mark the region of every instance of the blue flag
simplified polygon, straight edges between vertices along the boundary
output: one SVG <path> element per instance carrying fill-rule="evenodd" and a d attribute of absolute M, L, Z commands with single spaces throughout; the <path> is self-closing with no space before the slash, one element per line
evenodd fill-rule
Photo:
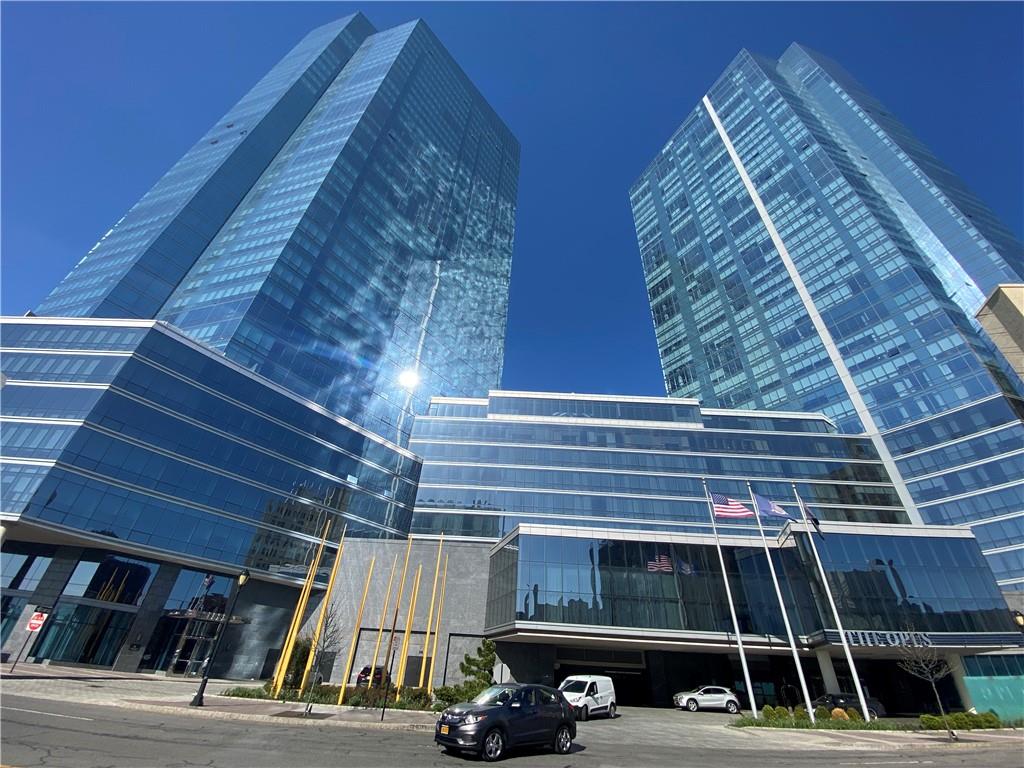
<path fill-rule="evenodd" d="M 794 519 L 781 506 L 766 498 L 755 493 L 754 497 L 758 514 L 763 518 L 777 518 Z"/>

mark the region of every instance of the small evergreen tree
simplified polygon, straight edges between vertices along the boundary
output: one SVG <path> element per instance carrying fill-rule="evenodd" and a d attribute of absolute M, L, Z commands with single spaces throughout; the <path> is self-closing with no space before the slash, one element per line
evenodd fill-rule
<path fill-rule="evenodd" d="M 496 660 L 496 647 L 494 641 L 484 638 L 478 648 L 475 655 L 466 655 L 459 666 L 461 672 L 465 677 L 468 684 L 470 681 L 481 684 L 480 691 L 493 684 L 493 671 Z"/>
<path fill-rule="evenodd" d="M 493 641 L 484 638 L 474 655 L 467 654 L 459 665 L 460 670 L 466 679 L 462 684 L 453 686 L 443 686 L 435 689 L 434 693 L 438 702 L 445 705 L 471 700 L 490 685 L 494 684 L 493 675 L 493 669 L 496 662 L 496 647 Z"/>

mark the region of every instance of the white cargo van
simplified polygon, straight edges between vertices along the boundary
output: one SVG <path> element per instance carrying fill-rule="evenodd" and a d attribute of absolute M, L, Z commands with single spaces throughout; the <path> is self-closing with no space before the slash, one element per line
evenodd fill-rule
<path fill-rule="evenodd" d="M 578 720 L 585 721 L 592 715 L 599 714 L 606 714 L 613 719 L 616 715 L 616 699 L 614 686 L 610 677 L 595 675 L 575 675 L 566 678 L 559 687 L 570 704 L 573 708 Z"/>

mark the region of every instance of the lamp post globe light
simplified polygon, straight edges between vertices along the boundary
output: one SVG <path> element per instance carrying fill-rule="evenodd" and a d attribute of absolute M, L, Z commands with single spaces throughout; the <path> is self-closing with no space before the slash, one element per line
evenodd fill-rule
<path fill-rule="evenodd" d="M 212 649 L 203 666 L 203 675 L 199 686 L 190 704 L 193 707 L 202 707 L 204 703 L 204 694 L 209 678 L 210 671 L 235 607 L 239 593 L 250 578 L 249 570 L 243 570 L 238 576 L 215 640 Z"/>

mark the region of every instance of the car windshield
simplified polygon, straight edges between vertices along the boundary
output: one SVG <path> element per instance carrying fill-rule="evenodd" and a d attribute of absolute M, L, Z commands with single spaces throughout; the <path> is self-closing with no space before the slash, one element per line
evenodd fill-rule
<path fill-rule="evenodd" d="M 568 684 L 563 683 L 562 691 L 568 693 L 581 693 L 585 690 L 587 685 L 586 681 L 575 680 L 567 683 Z"/>
<path fill-rule="evenodd" d="M 503 704 L 511 700 L 515 689 L 505 686 L 492 686 L 479 693 L 472 701 L 472 703 L 482 705 Z"/>

